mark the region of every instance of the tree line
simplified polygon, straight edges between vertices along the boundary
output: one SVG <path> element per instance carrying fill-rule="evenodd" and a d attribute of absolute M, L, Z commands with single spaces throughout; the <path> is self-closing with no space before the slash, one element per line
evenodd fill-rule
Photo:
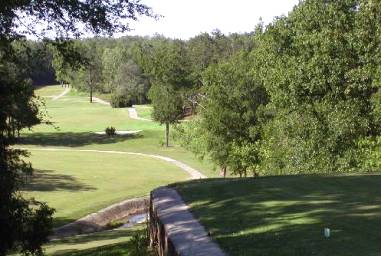
<path fill-rule="evenodd" d="M 185 108 L 190 112 L 195 113 L 202 81 L 202 74 L 210 65 L 218 63 L 243 50 L 249 50 L 252 46 L 252 33 L 224 35 L 221 31 L 217 30 L 210 33 L 203 33 L 188 40 L 169 39 L 159 35 L 152 37 L 129 36 L 117 39 L 95 38 L 71 41 L 72 54 L 80 55 L 82 61 L 74 65 L 65 61 L 61 53 L 54 47 L 50 49 L 51 61 L 50 65 L 54 68 L 56 79 L 63 84 L 69 84 L 78 89 L 89 93 L 89 100 L 91 103 L 94 93 L 108 94 L 112 107 L 129 107 L 135 104 L 153 103 L 153 118 L 166 126 L 166 145 L 168 146 L 169 125 L 182 118 Z"/>

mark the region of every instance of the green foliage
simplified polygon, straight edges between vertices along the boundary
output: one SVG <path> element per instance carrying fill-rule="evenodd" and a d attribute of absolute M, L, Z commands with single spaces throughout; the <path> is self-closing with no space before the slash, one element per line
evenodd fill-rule
<path fill-rule="evenodd" d="M 239 54 L 225 62 L 210 67 L 204 74 L 204 89 L 205 98 L 202 102 L 200 112 L 201 116 L 199 133 L 202 138 L 197 141 L 204 141 L 205 145 L 200 148 L 203 148 L 216 164 L 224 168 L 227 167 L 235 174 L 246 175 L 248 171 L 255 172 L 259 163 L 258 148 L 258 142 L 261 137 L 261 123 L 259 119 L 259 115 L 262 108 L 267 102 L 267 94 L 257 77 L 255 73 L 250 71 L 250 63 L 252 60 L 245 54 Z"/>
<path fill-rule="evenodd" d="M 140 230 L 135 232 L 130 241 L 130 242 L 132 246 L 131 251 L 129 255 L 134 256 L 142 256 L 149 255 L 149 242 L 148 231 L 146 230 Z"/>
<path fill-rule="evenodd" d="M 144 71 L 148 74 L 152 85 L 149 91 L 148 96 L 152 103 L 153 109 L 152 116 L 154 120 L 166 125 L 166 131 L 165 135 L 166 139 L 166 145 L 168 148 L 169 125 L 176 122 L 181 118 L 183 110 L 183 103 L 180 91 L 187 88 L 190 84 L 188 78 L 189 71 L 187 63 L 185 46 L 181 41 L 157 40 L 154 47 L 143 48 L 139 49 L 146 54 L 141 53 L 139 59 Z"/>
<path fill-rule="evenodd" d="M 173 138 L 183 147 L 194 153 L 198 158 L 203 159 L 208 156 L 207 151 L 206 145 L 207 135 L 201 127 L 201 119 L 197 117 L 196 118 L 187 122 L 183 122 L 174 126 L 174 131 L 172 134 Z"/>
<path fill-rule="evenodd" d="M 115 136 L 116 134 L 116 129 L 114 127 L 110 126 L 111 127 L 107 127 L 105 130 L 106 135 L 109 136 Z"/>
<path fill-rule="evenodd" d="M 360 138 L 380 132 L 372 114 L 372 96 L 378 89 L 375 82 L 378 63 L 379 47 L 372 47 L 378 40 L 376 36 L 379 32 L 373 27 L 369 27 L 368 22 L 377 23 L 381 21 L 379 16 L 369 16 L 369 10 L 377 6 L 372 3 L 361 3 L 357 1 L 347 0 L 323 2 L 311 0 L 303 2 L 287 17 L 279 19 L 269 26 L 261 38 L 259 49 L 253 53 L 263 63 L 262 70 L 264 84 L 271 98 L 271 103 L 266 110 L 273 113 L 273 117 L 267 122 L 262 150 L 263 162 L 263 169 L 284 173 L 326 172 L 349 171 L 360 166 L 360 160 L 357 156 L 357 142 Z"/>
<path fill-rule="evenodd" d="M 133 103 L 133 102 L 129 96 L 128 95 L 112 94 L 110 103 L 113 108 L 119 108 L 132 107 Z"/>
<path fill-rule="evenodd" d="M 381 42 L 380 30 L 374 24 L 381 23 L 381 5 L 374 2 L 346 0 L 324 2 L 316 0 L 302 1 L 287 17 L 281 17 L 265 28 L 260 24 L 256 29 L 250 53 L 238 55 L 216 65 L 211 65 L 203 74 L 203 97 L 198 110 L 203 118 L 199 124 L 200 135 L 187 131 L 183 139 L 193 151 L 199 154 L 200 149 L 208 153 L 215 162 L 222 167 L 227 167 L 234 173 L 244 174 L 248 171 L 265 174 L 283 174 L 345 172 L 365 169 L 377 170 L 378 148 L 377 139 L 380 134 L 380 95 L 379 91 Z M 201 141 L 205 143 L 204 147 L 193 147 Z"/>
<path fill-rule="evenodd" d="M 175 90 L 173 86 L 169 86 L 161 84 L 154 84 L 151 88 L 149 92 L 149 98 L 151 99 L 153 108 L 152 116 L 154 119 L 162 124 L 169 123 L 174 123 L 181 118 L 182 114 L 182 102 L 179 94 Z"/>

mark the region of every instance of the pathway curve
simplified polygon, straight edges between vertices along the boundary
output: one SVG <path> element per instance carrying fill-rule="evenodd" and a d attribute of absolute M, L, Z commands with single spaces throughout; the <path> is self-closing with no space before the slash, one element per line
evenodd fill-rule
<path fill-rule="evenodd" d="M 64 91 L 60 94 L 56 96 L 55 95 L 52 99 L 53 101 L 57 100 L 65 95 L 69 92 L 71 88 L 70 87 L 66 87 Z"/>
<path fill-rule="evenodd" d="M 133 107 L 129 107 L 128 110 L 129 117 L 132 119 L 146 121 L 152 121 L 152 120 L 144 118 L 138 117 L 138 115 L 136 109 Z"/>
<path fill-rule="evenodd" d="M 101 99 L 96 97 L 92 97 L 92 101 L 97 103 L 110 106 L 110 103 Z"/>
<path fill-rule="evenodd" d="M 206 176 L 199 171 L 182 162 L 178 161 L 168 157 L 158 155 L 133 152 L 120 151 L 102 150 L 97 150 L 75 149 L 53 148 L 19 148 L 22 149 L 28 150 L 43 151 L 60 151 L 81 152 L 95 152 L 99 153 L 116 154 L 137 155 L 140 156 L 153 158 L 162 160 L 170 163 L 175 165 L 190 175 L 190 179 L 198 179 L 207 178 L 207 176 Z"/>

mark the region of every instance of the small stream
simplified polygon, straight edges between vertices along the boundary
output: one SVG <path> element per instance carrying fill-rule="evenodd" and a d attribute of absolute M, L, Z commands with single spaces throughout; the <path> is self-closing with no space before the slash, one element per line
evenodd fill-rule
<path fill-rule="evenodd" d="M 146 222 L 148 218 L 147 212 L 142 214 L 132 215 L 128 217 L 127 222 L 120 227 L 123 228 L 129 228 L 135 226 L 136 224 L 140 224 Z"/>

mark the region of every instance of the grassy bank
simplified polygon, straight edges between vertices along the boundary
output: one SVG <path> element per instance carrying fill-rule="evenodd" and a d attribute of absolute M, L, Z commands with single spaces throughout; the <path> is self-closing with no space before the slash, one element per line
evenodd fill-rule
<path fill-rule="evenodd" d="M 338 256 L 359 255 L 381 255 L 381 249 L 379 242 L 381 238 L 381 174 L 373 175 L 338 176 L 304 176 L 266 177 L 254 179 L 236 179 L 195 181 L 179 184 L 176 187 L 190 207 L 192 211 L 206 227 L 211 232 L 212 238 L 216 240 L 229 255 L 293 255 L 334 255 Z M 331 229 L 331 237 L 327 238 L 323 237 L 323 231 L 326 227 Z"/>

